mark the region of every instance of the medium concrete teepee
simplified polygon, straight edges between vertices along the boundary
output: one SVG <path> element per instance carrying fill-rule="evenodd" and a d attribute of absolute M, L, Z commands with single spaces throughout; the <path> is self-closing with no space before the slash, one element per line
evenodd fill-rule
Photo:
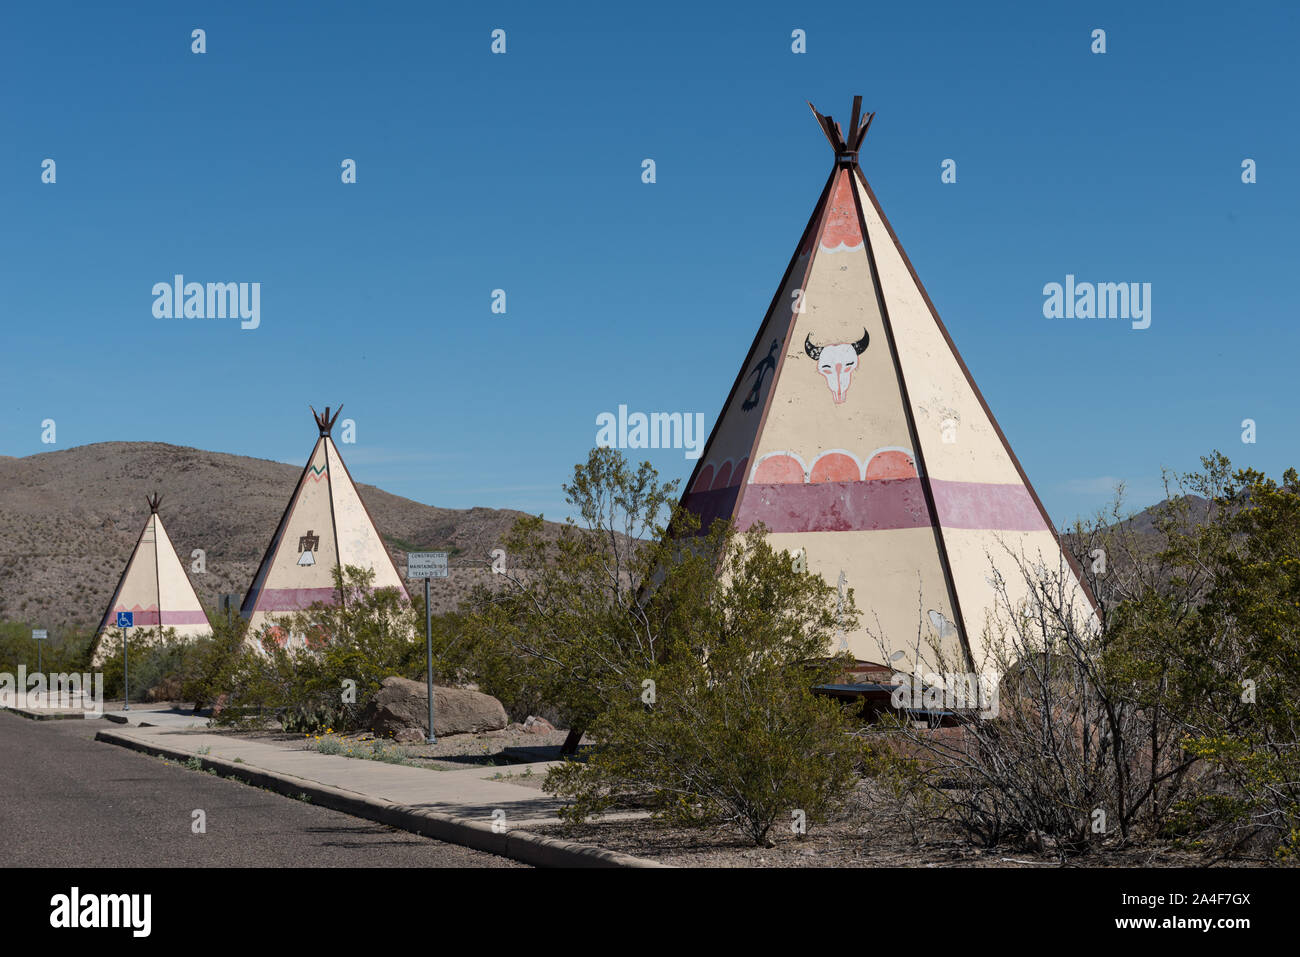
<path fill-rule="evenodd" d="M 147 498 L 151 511 L 99 626 L 98 637 L 116 629 L 117 612 L 133 612 L 135 628 L 174 629 L 179 637 L 191 637 L 211 632 L 209 621 L 168 536 L 158 511 L 162 496 L 155 494 Z"/>
<path fill-rule="evenodd" d="M 841 636 L 839 644 L 865 663 L 880 663 L 937 638 L 951 661 L 982 663 L 987 622 L 1003 588 L 1013 605 L 1026 597 L 1025 566 L 1065 578 L 1069 604 L 1087 619 L 1094 615 L 1092 598 L 916 275 L 858 164 L 858 151 L 875 114 L 861 115 L 861 97 L 856 97 L 847 139 L 832 118 L 813 112 L 836 153 L 835 166 L 684 493 L 683 504 L 708 524 L 717 517 L 734 519 L 742 530 L 761 520 L 770 529 L 772 545 L 805 557 L 807 567 L 841 588 L 852 587 L 863 619 L 858 630 Z"/>
<path fill-rule="evenodd" d="M 254 636 L 268 625 L 275 626 L 274 616 L 286 616 L 316 603 L 335 601 L 334 568 L 350 565 L 371 569 L 375 573 L 374 588 L 397 587 L 406 595 L 405 587 L 330 435 L 342 407 L 331 418 L 328 406 L 322 415 L 312 409 L 320 435 L 241 606 L 241 615 L 249 621 L 249 634 Z"/>

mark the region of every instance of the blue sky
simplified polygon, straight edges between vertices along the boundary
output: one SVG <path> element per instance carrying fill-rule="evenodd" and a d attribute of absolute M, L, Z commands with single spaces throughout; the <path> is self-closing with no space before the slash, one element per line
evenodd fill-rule
<path fill-rule="evenodd" d="M 1189 4 L 649 4 L 616 9 L 601 4 L 154 3 L 132 17 L 105 4 L 8 5 L 0 19 L 0 455 L 41 453 L 41 420 L 55 419 L 58 448 L 109 440 L 162 441 L 301 464 L 315 439 L 307 405 L 346 405 L 358 442 L 341 448 L 356 479 L 435 505 L 512 507 L 563 515 L 559 485 L 595 440 L 597 414 L 618 409 L 718 413 L 833 161 L 804 101 L 845 121 L 853 93 L 878 113 L 861 155 L 865 171 L 948 328 L 1056 522 L 1099 507 L 1122 478 L 1136 507 L 1157 500 L 1160 468 L 1191 469 L 1211 448 L 1274 473 L 1300 460 L 1294 403 L 1297 176 L 1295 5 Z M 1042 287 L 1070 273 L 1082 280 L 1152 283 L 1152 327 L 1138 332 L 1123 321 L 1044 319 Z M 156 320 L 151 288 L 179 273 L 194 281 L 261 282 L 261 327 L 243 331 L 236 320 Z M 686 478 L 692 465 L 678 449 L 647 454 L 665 476 Z M 357 184 L 339 182 L 344 158 L 357 161 Z M 491 291 L 507 290 L 507 314 L 491 313 Z M 494 28 L 506 30 L 507 54 L 489 52 Z M 1241 183 L 1241 161 L 1257 161 L 1258 183 Z M 945 158 L 957 160 L 958 183 L 940 183 Z M 790 52 L 793 29 L 807 31 L 807 54 Z M 1242 419 L 1257 421 L 1257 443 L 1241 443 Z M 1093 29 L 1106 30 L 1107 53 L 1090 53 Z M 206 30 L 207 53 L 191 53 L 192 29 Z M 657 183 L 640 182 L 645 157 L 657 161 Z M 41 183 L 43 159 L 56 160 L 57 183 Z"/>

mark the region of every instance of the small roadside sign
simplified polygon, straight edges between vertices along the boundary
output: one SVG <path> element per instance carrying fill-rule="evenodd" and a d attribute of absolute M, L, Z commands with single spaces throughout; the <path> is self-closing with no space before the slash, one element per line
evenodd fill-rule
<path fill-rule="evenodd" d="M 407 577 L 415 579 L 422 578 L 448 578 L 448 552 L 408 552 Z"/>
<path fill-rule="evenodd" d="M 133 612 L 118 612 L 116 615 L 116 624 L 118 628 L 124 628 L 133 627 Z"/>
<path fill-rule="evenodd" d="M 43 673 L 43 668 L 40 642 L 48 639 L 48 633 L 46 629 L 32 629 L 32 638 L 37 644 L 38 663 L 37 666 L 38 673 Z"/>
<path fill-rule="evenodd" d="M 437 578 L 444 579 L 448 577 L 448 552 L 409 552 L 407 558 L 407 578 L 424 579 L 424 590 L 426 617 L 426 643 L 427 665 L 426 673 L 428 712 L 428 725 L 426 743 L 436 744 L 433 662 L 432 643 L 432 605 L 430 599 L 430 579 Z"/>

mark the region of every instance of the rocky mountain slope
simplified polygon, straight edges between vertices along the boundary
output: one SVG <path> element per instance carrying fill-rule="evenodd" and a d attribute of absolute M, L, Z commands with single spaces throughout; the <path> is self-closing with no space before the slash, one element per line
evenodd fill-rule
<path fill-rule="evenodd" d="M 243 595 L 300 476 L 301 466 L 159 443 L 106 442 L 17 458 L 0 456 L 0 620 L 19 621 L 60 634 L 95 628 L 148 515 L 145 495 L 157 489 L 164 497 L 159 513 L 202 601 L 214 608 L 223 592 Z M 364 484 L 358 487 L 399 569 L 404 568 L 406 550 L 451 550 L 451 577 L 433 583 L 435 611 L 453 607 L 474 582 L 488 580 L 489 552 L 498 545 L 521 512 L 483 508 L 456 510 L 425 505 Z M 206 552 L 206 572 L 191 571 L 194 549 Z"/>

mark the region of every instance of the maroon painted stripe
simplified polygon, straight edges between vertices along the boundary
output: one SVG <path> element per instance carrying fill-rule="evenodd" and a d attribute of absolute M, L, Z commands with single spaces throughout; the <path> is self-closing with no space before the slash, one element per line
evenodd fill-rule
<path fill-rule="evenodd" d="M 750 484 L 737 520 L 742 530 L 761 520 L 772 532 L 862 531 L 927 527 L 931 526 L 920 478 L 905 478 L 848 482 L 788 484 Z M 1009 485 L 933 480 L 931 484 L 941 527 L 1007 531 L 1039 531 L 1045 527 L 1032 498 L 1021 484 Z"/>
<path fill-rule="evenodd" d="M 761 520 L 771 532 L 807 532 L 872 530 L 931 526 L 920 481 L 914 478 L 891 480 L 788 484 L 750 484 L 736 522 L 743 531 Z"/>
<path fill-rule="evenodd" d="M 716 518 L 730 519 L 741 486 L 737 485 L 730 488 L 706 490 L 688 493 L 682 500 L 683 507 L 698 516 L 700 520 L 700 533 L 706 533 Z"/>

